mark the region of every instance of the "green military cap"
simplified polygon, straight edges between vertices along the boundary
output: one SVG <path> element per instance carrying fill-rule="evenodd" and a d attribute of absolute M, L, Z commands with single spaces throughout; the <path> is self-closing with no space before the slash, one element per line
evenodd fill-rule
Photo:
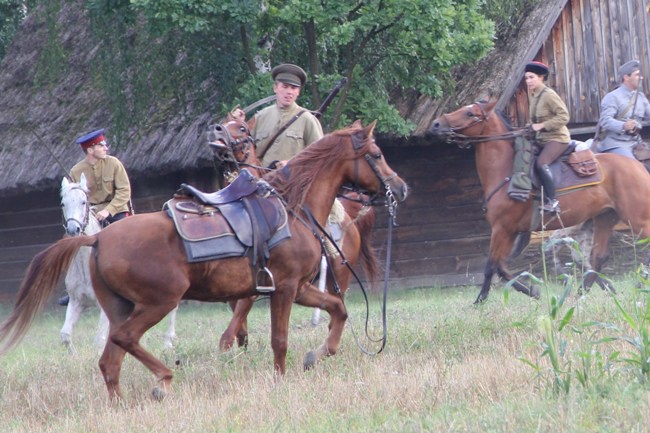
<path fill-rule="evenodd" d="M 622 81 L 624 75 L 630 75 L 635 71 L 640 69 L 640 62 L 637 60 L 632 60 L 627 62 L 620 67 L 618 71 L 618 75 L 619 81 Z"/>
<path fill-rule="evenodd" d="M 298 66 L 293 64 L 280 64 L 272 69 L 271 73 L 274 81 L 285 83 L 294 86 L 302 87 L 306 83 L 307 76 L 304 70 Z"/>

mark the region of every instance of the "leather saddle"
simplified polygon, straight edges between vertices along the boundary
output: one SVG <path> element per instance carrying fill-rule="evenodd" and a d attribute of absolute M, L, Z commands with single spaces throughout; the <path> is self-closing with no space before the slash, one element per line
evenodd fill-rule
<path fill-rule="evenodd" d="M 189 261 L 196 262 L 236 256 L 250 255 L 253 267 L 263 266 L 272 248 L 291 236 L 285 207 L 276 196 L 266 197 L 272 188 L 265 181 L 255 178 L 247 170 L 243 170 L 232 184 L 222 190 L 212 193 L 206 193 L 184 183 L 175 197 L 165 203 L 163 208 L 173 220 L 177 231 L 182 238 Z"/>
<path fill-rule="evenodd" d="M 557 192 L 564 193 L 574 190 L 598 184 L 604 181 L 604 176 L 602 168 L 593 154 L 590 150 L 575 151 L 576 143 L 572 142 L 564 153 L 554 162 L 550 166 Z M 541 184 L 533 163 L 531 166 L 531 179 L 536 190 L 539 190 Z M 574 161 L 579 161 L 576 163 L 571 164 Z M 578 153 L 582 154 L 580 156 L 576 155 Z M 588 170 L 583 169 L 588 166 Z"/>

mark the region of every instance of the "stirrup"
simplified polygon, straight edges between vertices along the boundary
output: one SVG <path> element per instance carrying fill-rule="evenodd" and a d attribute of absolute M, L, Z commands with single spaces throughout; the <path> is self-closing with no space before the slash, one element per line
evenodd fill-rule
<path fill-rule="evenodd" d="M 560 213 L 560 209 L 559 202 L 557 199 L 553 199 L 542 206 L 542 210 L 545 212 L 552 213 Z"/>
<path fill-rule="evenodd" d="M 258 270 L 256 276 L 256 290 L 261 293 L 270 293 L 275 291 L 275 287 L 274 280 L 273 276 L 270 270 L 266 267 L 265 267 Z M 271 282 L 271 286 L 265 285 L 259 285 L 260 279 L 260 273 L 263 277 L 267 275 Z"/>

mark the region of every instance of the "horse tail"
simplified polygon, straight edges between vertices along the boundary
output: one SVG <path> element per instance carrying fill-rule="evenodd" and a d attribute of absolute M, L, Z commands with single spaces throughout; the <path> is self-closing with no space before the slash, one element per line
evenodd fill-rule
<path fill-rule="evenodd" d="M 76 236 L 62 239 L 36 255 L 32 260 L 26 271 L 25 276 L 18 291 L 16 303 L 10 315 L 0 326 L 0 356 L 15 347 L 22 339 L 29 329 L 36 314 L 41 311 L 45 304 L 51 296 L 63 273 L 66 272 L 72 260 L 81 246 L 92 246 L 96 241 L 96 236 Z"/>
<path fill-rule="evenodd" d="M 354 218 L 354 223 L 359 231 L 360 239 L 360 250 L 361 266 L 372 288 L 377 281 L 380 270 L 376 252 L 372 244 L 372 230 L 374 226 L 375 218 L 375 214 L 374 209 L 370 207 L 366 207 Z"/>

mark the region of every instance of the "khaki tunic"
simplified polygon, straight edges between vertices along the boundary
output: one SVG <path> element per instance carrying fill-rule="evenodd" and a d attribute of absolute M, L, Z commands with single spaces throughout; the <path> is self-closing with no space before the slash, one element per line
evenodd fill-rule
<path fill-rule="evenodd" d="M 281 127 L 288 123 L 295 114 L 305 109 L 294 103 L 285 109 L 280 109 L 276 103 L 262 110 L 255 115 L 256 120 L 252 134 L 255 139 L 256 151 L 258 158 L 262 155 L 262 165 L 267 166 L 275 161 L 288 160 L 307 146 L 323 137 L 322 126 L 316 117 L 308 111 L 304 113 L 294 122 L 275 140 L 275 143 L 271 147 L 269 141 Z"/>
<path fill-rule="evenodd" d="M 99 160 L 93 166 L 84 159 L 78 163 L 71 169 L 70 174 L 75 182 L 79 182 L 82 173 L 86 174 L 85 175 L 89 190 L 89 202 L 94 206 L 96 211 L 100 211 L 105 209 L 113 216 L 119 213 L 129 211 L 129 203 L 131 196 L 131 189 L 129 179 L 125 169 L 121 162 L 116 158 L 112 156 L 108 156 L 104 159 Z"/>
<path fill-rule="evenodd" d="M 529 100 L 529 112 L 532 123 L 544 123 L 544 128 L 536 133 L 536 140 L 542 145 L 550 141 L 556 141 L 562 143 L 569 143 L 571 140 L 569 131 L 567 127 L 570 118 L 566 105 L 554 90 L 542 84 L 537 91 L 532 93 Z"/>

